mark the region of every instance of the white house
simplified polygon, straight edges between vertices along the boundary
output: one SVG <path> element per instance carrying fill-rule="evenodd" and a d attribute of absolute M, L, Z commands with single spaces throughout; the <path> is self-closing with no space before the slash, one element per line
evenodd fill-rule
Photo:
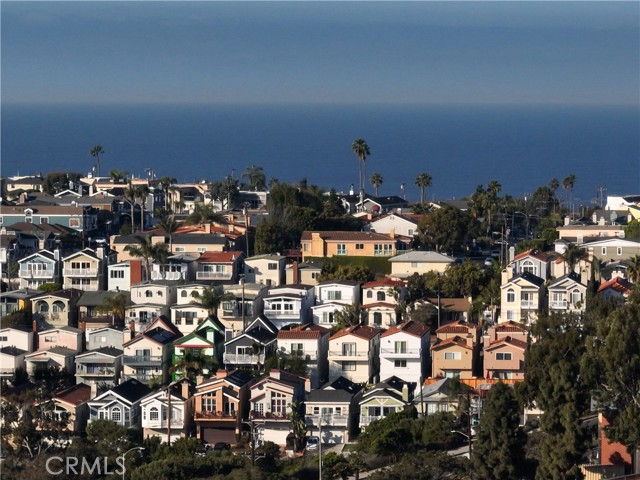
<path fill-rule="evenodd" d="M 268 294 L 264 298 L 264 315 L 279 329 L 287 325 L 305 323 L 310 320 L 310 309 L 315 303 L 314 287 L 309 285 L 299 285 L 287 285 L 270 289 Z"/>
<path fill-rule="evenodd" d="M 255 283 L 267 285 L 268 287 L 279 286 L 284 284 L 286 280 L 286 257 L 280 255 L 267 254 L 255 256 L 245 259 L 245 281 L 249 283 Z"/>
<path fill-rule="evenodd" d="M 316 388 L 328 378 L 328 354 L 330 330 L 312 323 L 308 323 L 288 330 L 279 330 L 277 337 L 277 350 L 279 355 L 286 356 L 296 355 L 305 360 L 307 368 L 307 374 L 310 379 L 312 388 Z"/>
<path fill-rule="evenodd" d="M 342 376 L 356 383 L 369 382 L 378 376 L 379 368 L 380 330 L 364 325 L 357 325 L 341 330 L 329 338 L 329 381 L 333 381 Z"/>
<path fill-rule="evenodd" d="M 380 342 L 380 378 L 387 378 L 395 376 L 405 381 L 418 383 L 430 375 L 428 369 L 430 353 L 430 330 L 425 324 L 409 321 L 392 327 L 381 335 Z"/>
<path fill-rule="evenodd" d="M 148 279 L 146 268 L 142 260 L 136 259 L 131 259 L 110 265 L 107 268 L 107 280 L 108 290 L 115 291 L 115 290 L 130 291 L 132 286 L 143 281 Z"/>
<path fill-rule="evenodd" d="M 195 433 L 195 424 L 193 420 L 195 387 L 187 378 L 173 383 L 168 387 L 163 387 L 143 397 L 140 404 L 142 418 L 141 423 L 144 438 L 155 436 L 160 438 L 161 442 L 166 442 L 169 433 L 171 443 L 182 437 L 190 436 Z M 171 412 L 169 418 L 169 407 Z"/>

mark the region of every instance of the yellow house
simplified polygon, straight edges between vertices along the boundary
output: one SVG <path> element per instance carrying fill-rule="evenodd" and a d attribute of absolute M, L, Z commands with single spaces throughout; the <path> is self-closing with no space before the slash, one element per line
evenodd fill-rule
<path fill-rule="evenodd" d="M 397 252 L 397 240 L 394 232 L 383 234 L 368 232 L 344 231 L 304 231 L 301 239 L 303 260 L 312 257 L 353 256 L 365 256 L 369 257 L 378 256 L 394 256 Z"/>

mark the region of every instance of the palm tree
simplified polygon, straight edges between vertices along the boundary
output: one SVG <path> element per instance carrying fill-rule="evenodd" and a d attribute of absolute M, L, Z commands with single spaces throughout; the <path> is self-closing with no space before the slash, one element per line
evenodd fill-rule
<path fill-rule="evenodd" d="M 124 198 L 130 203 L 131 209 L 131 231 L 135 233 L 135 223 L 134 212 L 135 208 L 136 190 L 132 184 L 130 180 L 129 183 L 123 194 Z"/>
<path fill-rule="evenodd" d="M 99 155 L 104 153 L 103 147 L 101 145 L 97 144 L 91 148 L 89 152 L 91 156 L 96 158 L 97 170 L 97 177 L 100 177 L 100 159 Z"/>
<path fill-rule="evenodd" d="M 568 198 L 569 200 L 569 207 L 571 211 L 571 214 L 573 214 L 573 202 L 572 191 L 576 180 L 576 176 L 574 174 L 570 174 L 570 175 L 564 178 L 562 183 L 563 187 L 564 190 L 568 190 L 569 192 Z"/>
<path fill-rule="evenodd" d="M 124 250 L 128 252 L 132 257 L 144 259 L 147 273 L 147 275 L 150 275 L 151 269 L 151 260 L 155 258 L 156 253 L 154 244 L 152 242 L 151 236 L 139 235 L 135 235 L 134 237 L 139 245 L 130 244 L 126 246 Z"/>
<path fill-rule="evenodd" d="M 378 190 L 379 186 L 383 183 L 383 178 L 381 174 L 376 172 L 374 173 L 373 173 L 370 179 L 370 184 L 374 187 L 375 191 L 375 195 L 378 196 Z"/>
<path fill-rule="evenodd" d="M 121 183 L 122 180 L 127 177 L 128 171 L 124 170 L 111 169 L 110 173 L 110 178 L 112 179 L 113 183 Z"/>
<path fill-rule="evenodd" d="M 556 192 L 560 185 L 558 180 L 556 178 L 552 178 L 549 183 L 549 187 L 553 193 L 553 203 L 554 201 L 553 208 L 553 212 L 555 215 L 556 204 L 558 203 L 557 198 Z"/>
<path fill-rule="evenodd" d="M 432 186 L 432 177 L 426 172 L 421 172 L 416 178 L 415 184 L 421 189 L 420 203 L 425 203 L 425 192 L 427 188 Z"/>
<path fill-rule="evenodd" d="M 189 215 L 185 221 L 185 224 L 190 225 L 202 224 L 204 223 L 211 222 L 226 223 L 226 221 L 222 214 L 214 211 L 211 204 L 203 205 L 205 204 L 196 204 L 194 212 Z"/>
<path fill-rule="evenodd" d="M 368 145 L 364 139 L 359 138 L 355 140 L 352 144 L 352 150 L 359 160 L 360 172 L 360 177 L 359 181 L 360 187 L 360 198 L 361 206 L 364 201 L 365 185 L 365 180 L 366 176 L 365 169 L 365 165 L 366 157 L 370 155 L 370 149 Z"/>
<path fill-rule="evenodd" d="M 568 267 L 568 273 L 574 273 L 576 265 L 578 265 L 580 261 L 588 259 L 588 254 L 585 249 L 575 244 L 568 244 L 564 252 L 561 256 L 561 258 L 565 263 Z"/>
<path fill-rule="evenodd" d="M 177 183 L 177 179 L 172 177 L 166 176 L 164 176 L 159 179 L 158 183 L 159 183 L 163 191 L 165 208 L 168 208 L 168 200 L 169 194 L 168 196 L 170 186 L 175 183 Z"/>
<path fill-rule="evenodd" d="M 207 356 L 201 351 L 197 353 L 188 352 L 183 356 L 177 358 L 171 369 L 175 379 L 183 378 L 187 378 L 193 381 L 199 375 L 203 373 L 205 369 L 214 370 L 217 366 L 217 359 L 212 356 Z"/>
<path fill-rule="evenodd" d="M 169 249 L 166 243 L 155 243 L 152 248 L 152 257 L 154 261 L 159 264 L 162 272 L 162 278 L 165 279 L 166 270 L 165 265 L 167 264 L 168 260 L 170 254 Z"/>
<path fill-rule="evenodd" d="M 112 322 L 115 324 L 117 320 L 124 320 L 125 314 L 125 309 L 127 305 L 127 296 L 123 293 L 117 293 L 116 295 L 105 297 L 101 305 L 97 307 L 97 311 L 101 313 L 107 313 L 112 315 Z"/>
<path fill-rule="evenodd" d="M 161 221 L 158 225 L 169 237 L 169 252 L 172 253 L 172 248 L 173 234 L 177 231 L 181 224 L 180 222 L 176 221 L 174 216 L 168 216 Z"/>
<path fill-rule="evenodd" d="M 140 185 L 135 188 L 135 197 L 140 200 L 141 209 L 140 218 L 140 231 L 143 232 L 144 230 L 144 222 L 145 204 L 148 197 L 150 193 L 150 188 L 146 185 Z"/>
<path fill-rule="evenodd" d="M 210 286 L 203 289 L 202 293 L 195 291 L 192 294 L 195 299 L 191 303 L 207 310 L 209 316 L 217 318 L 217 311 L 220 305 L 224 301 L 234 300 L 235 296 L 213 286 Z"/>
<path fill-rule="evenodd" d="M 640 255 L 636 255 L 628 261 L 627 272 L 628 279 L 633 283 L 635 288 L 640 288 Z"/>
<path fill-rule="evenodd" d="M 250 165 L 244 174 L 242 174 L 242 178 L 247 178 L 250 184 L 250 188 L 255 191 L 261 191 L 265 189 L 266 183 L 266 177 L 262 166 Z"/>
<path fill-rule="evenodd" d="M 488 212 L 487 234 L 491 233 L 492 223 L 492 214 L 498 206 L 498 194 L 501 190 L 501 184 L 496 180 L 492 180 L 488 183 L 485 198 L 486 203 L 485 207 Z"/>

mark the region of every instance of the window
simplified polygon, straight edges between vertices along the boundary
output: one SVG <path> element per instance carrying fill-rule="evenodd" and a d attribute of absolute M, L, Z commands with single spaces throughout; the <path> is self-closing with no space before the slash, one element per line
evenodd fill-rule
<path fill-rule="evenodd" d="M 392 244 L 375 244 L 374 247 L 374 255 L 391 255 L 393 251 Z"/>
<path fill-rule="evenodd" d="M 356 369 L 356 362 L 344 361 L 346 362 L 342 362 L 342 371 L 355 371 Z"/>
<path fill-rule="evenodd" d="M 47 217 L 41 217 L 40 220 L 40 224 L 48 224 L 49 222 L 49 218 Z"/>
<path fill-rule="evenodd" d="M 448 370 L 444 372 L 446 378 L 460 378 L 460 372 L 458 371 L 454 371 Z"/>
<path fill-rule="evenodd" d="M 307 243 L 303 243 L 302 245 L 304 253 L 305 251 L 306 253 L 309 249 L 309 244 Z"/>
<path fill-rule="evenodd" d="M 323 312 L 323 316 L 322 317 L 323 323 L 334 323 L 334 312 Z"/>
<path fill-rule="evenodd" d="M 376 326 L 380 326 L 382 323 L 382 313 L 380 312 L 374 312 L 373 315 L 373 322 Z"/>
<path fill-rule="evenodd" d="M 337 255 L 346 255 L 347 251 L 346 246 L 346 244 L 337 244 Z"/>
<path fill-rule="evenodd" d="M 150 290 L 146 290 L 145 293 L 145 297 L 147 297 L 148 298 L 153 296 L 153 294 Z"/>
<path fill-rule="evenodd" d="M 184 289 L 181 293 L 181 297 L 183 298 L 187 298 L 188 296 L 188 292 L 185 290 Z"/>
<path fill-rule="evenodd" d="M 286 396 L 284 394 L 277 392 L 273 392 L 271 399 L 271 412 L 282 415 L 287 413 L 287 404 L 288 404 Z"/>
<path fill-rule="evenodd" d="M 311 278 L 314 279 L 316 279 L 318 277 L 318 273 L 316 272 L 312 272 L 311 274 Z"/>
<path fill-rule="evenodd" d="M 461 352 L 445 352 L 445 360 L 460 360 L 461 358 Z"/>
<path fill-rule="evenodd" d="M 78 218 L 72 218 L 70 219 L 69 220 L 69 227 L 76 228 L 80 227 L 80 222 Z"/>
<path fill-rule="evenodd" d="M 373 297 L 373 292 L 370 290 L 368 290 L 366 295 L 368 299 L 374 298 Z"/>
<path fill-rule="evenodd" d="M 602 253 L 602 255 L 606 255 L 607 253 L 607 247 L 602 247 L 601 251 Z"/>
<path fill-rule="evenodd" d="M 571 294 L 571 301 L 574 305 L 582 301 L 582 295 L 580 291 L 576 289 Z"/>
<path fill-rule="evenodd" d="M 526 272 L 534 275 L 537 275 L 537 270 L 533 262 L 529 260 L 527 260 L 522 263 L 521 269 L 524 274 Z"/>
<path fill-rule="evenodd" d="M 622 247 L 617 247 L 617 255 L 620 256 L 622 255 Z"/>
<path fill-rule="evenodd" d="M 8 337 L 6 336 L 0 336 L 0 342 L 4 342 L 8 341 Z"/>
<path fill-rule="evenodd" d="M 508 321 L 515 321 L 515 311 L 513 310 L 507 310 L 506 315 L 507 313 L 506 317 Z"/>
<path fill-rule="evenodd" d="M 407 233 L 408 235 L 409 236 L 413 236 L 414 234 L 414 229 L 408 229 Z"/>
<path fill-rule="evenodd" d="M 407 366 L 407 361 L 405 360 L 395 360 L 394 363 L 394 367 L 397 368 L 406 368 Z"/>
<path fill-rule="evenodd" d="M 411 268 L 418 268 L 419 264 L 418 262 L 411 262 Z"/>
<path fill-rule="evenodd" d="M 386 295 L 384 291 L 379 291 L 376 293 L 376 297 L 377 301 L 385 301 L 386 299 Z"/>
<path fill-rule="evenodd" d="M 264 403 L 260 402 L 254 404 L 254 409 L 256 412 L 257 413 L 261 415 L 264 414 Z"/>
<path fill-rule="evenodd" d="M 152 421 L 156 421 L 159 419 L 159 415 L 158 408 L 156 407 L 152 407 L 149 412 L 149 420 Z"/>
<path fill-rule="evenodd" d="M 407 342 L 405 341 L 396 341 L 394 344 L 394 352 L 397 353 L 407 353 Z"/>
<path fill-rule="evenodd" d="M 512 353 L 508 352 L 500 352 L 496 353 L 496 360 L 512 360 Z"/>
<path fill-rule="evenodd" d="M 341 294 L 342 292 L 338 290 L 335 291 L 333 290 L 327 292 L 327 296 L 328 300 L 341 300 Z"/>
<path fill-rule="evenodd" d="M 110 273 L 110 278 L 115 279 L 124 279 L 124 271 L 122 270 L 111 270 Z"/>
<path fill-rule="evenodd" d="M 355 244 L 355 249 L 358 250 L 364 250 L 364 244 L 360 243 L 359 244 Z"/>
<path fill-rule="evenodd" d="M 356 344 L 354 343 L 343 343 L 342 346 L 342 354 L 345 356 L 352 356 L 356 355 Z"/>
<path fill-rule="evenodd" d="M 507 292 L 506 299 L 507 297 L 507 302 L 511 303 L 515 302 L 515 291 L 512 289 L 508 289 Z"/>
<path fill-rule="evenodd" d="M 301 356 L 304 352 L 304 345 L 301 343 L 292 343 L 291 346 L 291 352 L 295 354 L 300 354 Z"/>
<path fill-rule="evenodd" d="M 198 247 L 197 250 L 197 252 L 202 253 L 207 252 L 206 247 Z"/>
<path fill-rule="evenodd" d="M 202 401 L 202 411 L 213 412 L 217 411 L 216 410 L 216 398 L 211 396 L 203 396 Z"/>
<path fill-rule="evenodd" d="M 277 270 L 278 268 L 278 264 L 274 262 L 268 264 L 268 270 Z"/>
<path fill-rule="evenodd" d="M 120 423 L 122 418 L 121 409 L 118 407 L 114 407 L 111 411 L 111 420 L 116 423 Z"/>
<path fill-rule="evenodd" d="M 176 247 L 175 246 L 174 251 L 178 253 L 185 252 L 185 248 L 183 247 Z"/>

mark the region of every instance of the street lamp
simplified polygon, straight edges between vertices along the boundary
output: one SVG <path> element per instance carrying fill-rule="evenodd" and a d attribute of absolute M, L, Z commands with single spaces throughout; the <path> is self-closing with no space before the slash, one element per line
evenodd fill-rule
<path fill-rule="evenodd" d="M 170 383 L 167 387 L 167 399 L 168 403 L 167 422 L 167 445 L 171 447 L 171 418 L 172 414 L 171 405 L 171 388 L 180 381 L 177 380 Z"/>
<path fill-rule="evenodd" d="M 125 458 L 127 454 L 135 450 L 139 450 L 141 451 L 146 449 L 143 447 L 133 447 L 127 451 L 121 456 L 122 460 L 122 479 L 125 480 L 125 475 L 126 471 L 125 464 Z"/>

